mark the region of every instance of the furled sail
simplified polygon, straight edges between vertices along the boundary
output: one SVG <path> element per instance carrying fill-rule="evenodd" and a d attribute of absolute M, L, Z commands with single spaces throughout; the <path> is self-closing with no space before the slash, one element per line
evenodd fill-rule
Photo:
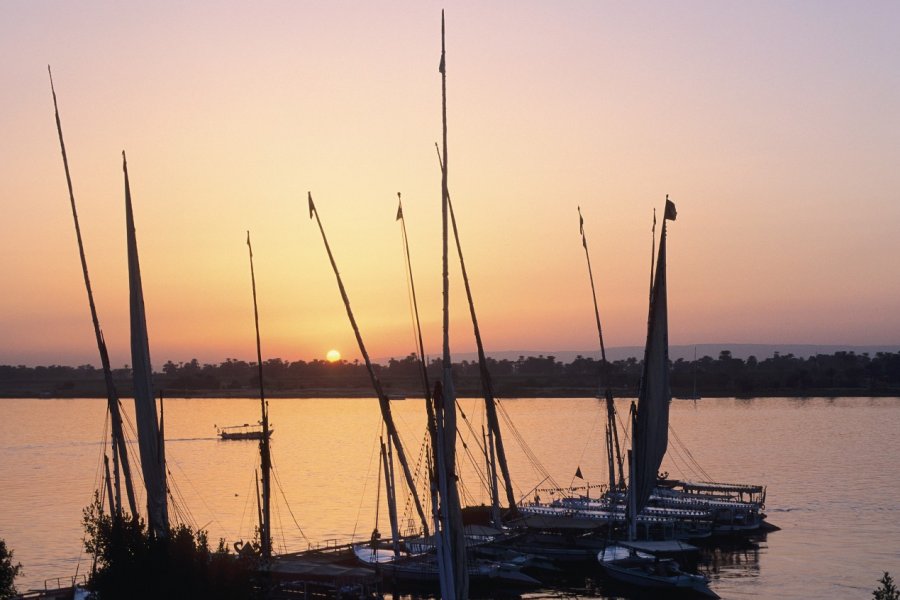
<path fill-rule="evenodd" d="M 648 330 L 640 392 L 633 433 L 633 473 L 629 488 L 629 495 L 633 494 L 631 505 L 633 509 L 632 515 L 640 514 L 656 484 L 658 472 L 667 448 L 668 435 L 669 405 L 671 398 L 669 375 L 666 276 L 666 224 L 664 219 L 654 280 L 651 295 L 648 324 Z M 674 204 L 670 212 L 668 206 L 671 202 L 667 200 L 666 219 L 674 219 Z"/>
<path fill-rule="evenodd" d="M 144 303 L 126 158 L 123 151 L 123 167 L 125 182 L 126 220 L 130 298 L 131 346 L 135 410 L 142 472 L 147 493 L 149 531 L 160 537 L 166 537 L 168 533 L 168 517 L 164 449 L 157 417 L 156 403 L 152 385 L 152 373 Z"/>

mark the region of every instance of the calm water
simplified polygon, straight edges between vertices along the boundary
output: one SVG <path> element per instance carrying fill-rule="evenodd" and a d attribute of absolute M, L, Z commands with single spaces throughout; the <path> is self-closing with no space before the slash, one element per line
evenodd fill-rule
<path fill-rule="evenodd" d="M 769 521 L 783 527 L 754 548 L 724 553 L 709 567 L 712 588 L 724 598 L 868 598 L 885 569 L 900 577 L 900 399 L 843 398 L 673 401 L 670 419 L 681 445 L 670 434 L 670 450 L 663 468 L 678 477 L 698 477 L 691 456 L 713 480 L 767 484 Z M 18 588 L 41 587 L 45 578 L 89 571 L 90 559 L 82 554 L 81 512 L 99 483 L 105 414 L 105 400 L 0 400 L 0 533 L 25 567 Z M 378 487 L 377 444 L 381 421 L 374 399 L 272 399 L 269 408 L 275 431 L 272 445 L 278 480 L 275 513 L 277 549 L 297 550 L 331 539 L 368 538 L 374 525 Z M 209 530 L 211 539 L 250 539 L 255 524 L 254 473 L 258 460 L 255 442 L 220 442 L 213 427 L 255 421 L 259 401 L 234 399 L 166 400 L 167 456 L 180 519 Z M 533 465 L 512 434 L 505 437 L 517 494 L 546 486 L 544 469 L 561 485 L 570 485 L 577 466 L 591 484 L 605 480 L 602 406 L 594 399 L 518 399 L 503 401 L 503 407 L 541 466 Z M 394 401 L 394 415 L 415 464 L 424 434 L 424 412 L 421 401 Z M 480 401 L 460 401 L 472 427 L 461 426 L 461 434 L 474 455 L 483 420 Z M 486 498 L 471 461 L 462 454 L 466 501 L 481 502 Z M 390 531 L 383 513 L 379 529 Z M 627 402 L 621 400 L 620 413 L 626 414 Z M 557 597 L 538 593 L 529 597 Z"/>

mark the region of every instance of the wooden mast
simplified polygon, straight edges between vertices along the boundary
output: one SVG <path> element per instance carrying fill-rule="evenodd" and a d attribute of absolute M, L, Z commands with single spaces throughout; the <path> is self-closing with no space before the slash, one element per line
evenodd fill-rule
<path fill-rule="evenodd" d="M 473 297 L 465 264 L 456 220 L 451 198 L 448 190 L 447 201 L 452 227 L 473 327 L 479 362 L 479 369 L 488 427 L 489 439 L 492 444 L 490 454 L 495 457 L 492 473 L 492 487 L 496 487 L 496 463 L 499 463 L 501 473 L 504 480 L 504 488 L 509 512 L 514 515 L 517 511 L 514 494 L 496 408 L 496 400 L 493 389 L 492 379 L 488 370 L 482 338 L 475 310 Z M 438 158 L 442 171 L 445 167 L 438 149 Z M 499 510 L 499 496 L 492 503 L 496 505 L 495 509 Z"/>
<path fill-rule="evenodd" d="M 89 275 L 70 173 L 55 90 L 53 85 L 52 74 L 48 65 L 57 129 L 75 228 L 83 274 L 97 344 L 101 361 L 107 393 L 108 407 L 111 417 L 111 423 L 114 471 L 116 486 L 116 513 L 121 514 L 121 508 L 118 466 L 121 464 L 122 473 L 125 480 L 126 491 L 132 518 L 138 517 L 129 459 L 123 431 L 119 397 L 113 379 L 105 340 L 100 327 Z"/>
<path fill-rule="evenodd" d="M 455 448 L 457 433 L 454 383 L 452 376 L 449 340 L 449 283 L 448 260 L 448 233 L 449 219 L 448 164 L 446 61 L 445 30 L 444 14 L 442 10 L 441 29 L 441 58 L 439 68 L 442 84 L 442 134 L 444 165 L 442 171 L 442 276 L 443 302 L 443 349 L 442 362 L 443 372 L 441 389 L 434 394 L 438 426 L 439 449 L 443 455 L 439 461 L 442 465 L 439 476 L 444 526 L 444 534 L 449 552 L 446 557 L 445 565 L 450 568 L 449 572 L 441 571 L 441 586 L 452 583 L 444 596 L 445 600 L 460 600 L 468 598 L 469 583 L 464 535 L 459 494 L 456 478 L 456 465 Z"/>
<path fill-rule="evenodd" d="M 262 435 L 259 445 L 260 455 L 262 491 L 262 507 L 260 517 L 260 549 L 262 557 L 266 560 L 270 559 L 272 554 L 271 513 L 271 486 L 270 482 L 271 470 L 271 463 L 267 401 L 265 397 L 257 299 L 252 248 L 249 230 L 247 236 L 247 243 L 249 255 L 254 312 L 254 316 L 260 400 L 262 431 Z"/>
<path fill-rule="evenodd" d="M 618 435 L 618 429 L 616 423 L 616 413 L 610 383 L 610 367 L 606 355 L 595 286 L 589 252 L 584 229 L 584 219 L 578 206 L 580 232 L 585 253 L 590 282 L 596 323 L 601 353 L 601 371 L 602 385 L 605 389 L 604 393 L 607 410 L 607 429 L 606 440 L 608 457 L 609 487 L 610 492 L 624 488 L 624 471 Z M 616 473 L 614 459 L 617 464 L 619 477 L 617 485 L 615 474 Z"/>
<path fill-rule="evenodd" d="M 374 370 L 351 308 L 349 300 L 334 258 L 327 240 L 320 217 L 316 209 L 310 191 L 308 199 L 310 218 L 315 216 L 338 286 L 344 305 L 367 369 L 374 390 L 378 398 L 383 421 L 390 437 L 393 441 L 406 481 L 422 524 L 424 533 L 428 535 L 429 530 L 426 517 L 416 489 L 414 479 L 411 471 L 397 430 L 391 412 L 389 400 L 382 387 L 381 383 Z"/>
<path fill-rule="evenodd" d="M 421 369 L 421 374 L 426 410 L 427 426 L 429 437 L 431 441 L 431 457 L 436 455 L 436 445 L 435 415 L 424 348 L 421 324 L 420 320 L 407 234 L 404 215 L 402 207 L 402 200 L 400 192 L 398 192 L 398 208 L 396 220 L 400 221 L 411 295 L 413 307 L 414 323 L 416 331 L 417 352 Z M 437 526 L 437 520 L 432 514 L 433 520 Z M 432 506 L 433 513 L 436 509 L 437 505 Z"/>

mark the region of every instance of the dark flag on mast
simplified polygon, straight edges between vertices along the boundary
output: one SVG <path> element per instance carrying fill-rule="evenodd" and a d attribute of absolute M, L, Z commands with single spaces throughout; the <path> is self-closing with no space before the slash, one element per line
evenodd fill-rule
<path fill-rule="evenodd" d="M 398 192 L 398 208 L 395 220 L 396 221 L 403 219 L 402 205 L 401 196 L 400 192 Z"/>
<path fill-rule="evenodd" d="M 581 234 L 583 246 L 587 252 L 587 244 L 583 226 L 584 224 L 584 220 L 580 210 L 580 206 L 578 206 L 579 222 L 580 236 Z"/>
<path fill-rule="evenodd" d="M 677 213 L 676 208 L 673 202 L 669 200 L 668 195 L 666 196 L 665 215 L 665 220 L 676 220 Z"/>
<path fill-rule="evenodd" d="M 312 219 L 315 211 L 316 210 L 311 196 L 311 192 L 308 192 L 308 199 L 309 213 L 310 219 Z"/>
<path fill-rule="evenodd" d="M 580 469 L 580 466 L 578 466 L 575 473 L 575 477 L 576 477 L 583 480 L 584 478 Z"/>

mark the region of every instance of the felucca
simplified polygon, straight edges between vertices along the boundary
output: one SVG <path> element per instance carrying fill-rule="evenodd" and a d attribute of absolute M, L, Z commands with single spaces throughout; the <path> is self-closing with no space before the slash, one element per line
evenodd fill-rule
<path fill-rule="evenodd" d="M 165 458 L 165 447 L 161 424 L 162 418 L 158 417 L 152 381 L 152 375 L 144 300 L 126 156 L 122 151 L 125 191 L 130 307 L 132 372 L 136 420 L 142 472 L 147 493 L 148 526 L 151 533 L 161 538 L 168 537 L 169 527 Z"/>
<path fill-rule="evenodd" d="M 637 518 L 643 511 L 657 482 L 657 475 L 667 448 L 668 438 L 669 404 L 671 400 L 671 391 L 669 382 L 666 265 L 666 221 L 676 219 L 675 205 L 667 198 L 656 269 L 651 288 L 647 335 L 640 392 L 637 407 L 633 403 L 631 410 L 632 425 L 631 448 L 628 453 L 630 477 L 626 494 L 626 510 L 629 542 L 636 539 Z M 672 591 L 687 590 L 710 597 L 719 598 L 708 587 L 708 579 L 702 575 L 683 572 L 674 560 L 660 558 L 638 552 L 626 544 L 609 546 L 598 554 L 601 567 L 610 578 L 639 588 Z"/>

